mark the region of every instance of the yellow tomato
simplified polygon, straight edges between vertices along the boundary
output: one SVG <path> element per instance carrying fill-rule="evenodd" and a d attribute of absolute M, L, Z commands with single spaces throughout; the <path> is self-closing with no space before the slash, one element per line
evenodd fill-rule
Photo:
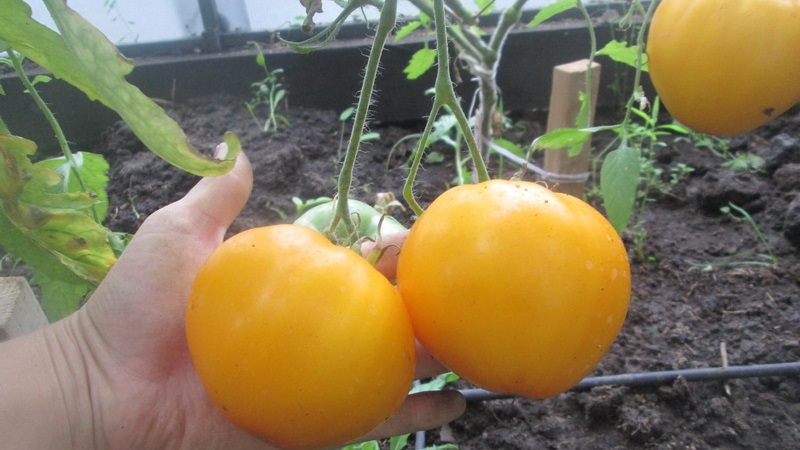
<path fill-rule="evenodd" d="M 435 200 L 412 227 L 400 253 L 397 280 L 401 296 L 406 304 L 418 339 L 439 361 L 464 378 L 485 389 L 543 399 L 564 392 L 590 373 L 614 341 L 626 316 L 630 293 L 630 274 L 626 251 L 618 235 L 605 218 L 589 205 L 574 197 L 555 193 L 535 183 L 494 180 L 483 183 L 452 188 Z"/>
<path fill-rule="evenodd" d="M 394 286 L 365 260 L 351 250 L 335 246 L 316 231 L 296 225 L 278 225 L 245 231 L 224 242 L 207 260 L 198 273 L 187 308 L 186 329 L 190 352 L 198 373 L 211 399 L 232 422 L 281 448 L 320 448 L 338 445 L 367 433 L 391 415 L 403 402 L 411 386 L 415 364 L 415 342 L 409 318 Z"/>
<path fill-rule="evenodd" d="M 800 100 L 800 0 L 663 0 L 655 12 L 648 35 L 647 48 L 650 77 L 664 104 L 674 118 L 696 131 L 721 136 L 738 134 L 750 131 L 783 113 Z"/>

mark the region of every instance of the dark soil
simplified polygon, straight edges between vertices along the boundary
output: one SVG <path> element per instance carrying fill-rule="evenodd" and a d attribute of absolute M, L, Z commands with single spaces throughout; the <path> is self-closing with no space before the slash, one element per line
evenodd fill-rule
<path fill-rule="evenodd" d="M 758 154 L 767 161 L 762 172 L 735 172 L 722 166 L 723 159 L 690 143 L 671 141 L 658 151 L 656 161 L 667 177 L 671 168 L 683 163 L 695 169 L 668 193 L 655 193 L 645 212 L 644 262 L 631 251 L 634 287 L 630 311 L 621 335 L 593 375 L 600 375 L 722 366 L 723 350 L 730 366 L 800 361 L 800 185 L 800 113 L 795 110 L 752 134 L 732 140 L 732 152 Z M 445 428 L 427 433 L 429 443 L 455 442 L 463 449 L 708 449 L 796 449 L 800 440 L 800 377 L 770 377 L 727 381 L 688 382 L 682 378 L 672 384 L 643 387 L 605 386 L 537 402 L 519 398 L 471 403 L 465 416 Z M 208 97 L 170 108 L 197 147 L 211 149 L 228 129 L 237 133 L 254 167 L 256 178 L 253 195 L 231 232 L 261 225 L 291 221 L 297 216 L 292 197 L 306 200 L 335 194 L 341 127 L 337 111 L 291 110 L 284 112 L 292 126 L 264 134 L 253 122 L 239 98 Z M 133 232 L 152 211 L 181 197 L 197 179 L 173 168 L 144 149 L 123 124 L 109 131 L 100 150 L 111 162 L 110 213 L 108 224 L 114 230 Z M 392 191 L 400 197 L 405 163 L 414 140 L 399 145 L 387 162 L 390 147 L 402 137 L 421 129 L 421 123 L 372 125 L 372 131 L 380 132 L 380 139 L 366 143 L 359 159 L 353 196 L 372 203 L 376 193 Z M 424 206 L 447 187 L 456 174 L 448 148 L 443 147 L 445 162 L 425 165 L 416 190 Z M 778 261 L 776 265 L 752 265 L 768 253 L 751 224 L 719 213 L 730 201 L 749 212 Z M 522 113 L 518 119 L 525 129 L 508 132 L 522 143 L 541 133 L 543 116 Z M 634 249 L 630 235 L 625 240 Z M 401 214 L 407 223 L 412 217 Z"/>

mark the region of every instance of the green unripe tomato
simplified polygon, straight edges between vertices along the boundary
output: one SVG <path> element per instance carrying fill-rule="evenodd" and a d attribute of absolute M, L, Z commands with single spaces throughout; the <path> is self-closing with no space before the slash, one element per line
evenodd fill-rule
<path fill-rule="evenodd" d="M 348 202 L 350 214 L 356 229 L 356 237 L 349 236 L 341 220 L 334 231 L 334 238 L 338 243 L 365 237 L 376 239 L 380 228 L 380 235 L 387 235 L 407 230 L 404 226 L 391 216 L 385 215 L 381 223 L 382 214 L 370 205 L 350 198 Z M 322 233 L 326 232 L 332 221 L 336 207 L 336 201 L 330 201 L 310 208 L 293 223 L 314 229 Z"/>

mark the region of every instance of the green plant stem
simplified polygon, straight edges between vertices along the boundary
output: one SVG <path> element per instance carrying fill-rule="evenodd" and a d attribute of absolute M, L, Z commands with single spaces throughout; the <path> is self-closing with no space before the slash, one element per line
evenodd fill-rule
<path fill-rule="evenodd" d="M 0 119 L 0 134 L 11 134 L 9 129 L 1 116 Z"/>
<path fill-rule="evenodd" d="M 467 8 L 458 0 L 444 0 L 445 3 L 450 11 L 452 11 L 455 16 L 458 17 L 461 22 L 466 25 L 473 25 L 476 21 L 477 17 L 472 11 Z"/>
<path fill-rule="evenodd" d="M 388 37 L 395 26 L 397 0 L 386 0 L 382 8 L 374 40 L 368 59 L 351 134 L 338 181 L 338 194 L 336 212 L 333 222 L 328 230 L 332 233 L 336 228 L 340 219 L 348 233 L 353 233 L 354 225 L 349 213 L 348 197 L 351 187 L 355 163 L 370 106 L 375 83 L 383 50 Z"/>
<path fill-rule="evenodd" d="M 17 74 L 27 91 L 43 114 L 54 132 L 58 143 L 66 160 L 82 191 L 87 192 L 87 189 L 78 169 L 73 153 L 70 148 L 63 130 L 51 110 L 43 100 L 34 86 L 25 73 L 22 67 L 21 60 L 13 49 L 9 48 L 7 53 Z M 96 222 L 100 223 L 99 215 L 94 205 L 92 205 L 91 210 L 93 218 Z"/>
<path fill-rule="evenodd" d="M 488 51 L 488 45 L 482 41 L 480 37 L 473 33 L 469 35 L 461 32 L 461 27 L 454 25 L 450 27 L 450 38 L 461 48 L 470 48 L 476 54 L 482 54 Z M 431 0 L 408 0 L 423 13 L 430 17 L 434 17 L 434 9 Z M 472 13 L 468 12 L 467 18 L 456 16 L 458 21 L 464 23 L 472 20 Z M 466 11 L 465 7 L 458 9 Z"/>
<path fill-rule="evenodd" d="M 634 90 L 640 87 L 642 70 L 641 69 L 644 52 L 644 44 L 647 26 L 656 8 L 658 1 L 652 1 L 648 8 L 637 37 L 637 61 L 634 78 Z M 636 97 L 634 92 L 629 98 L 625 108 L 625 113 L 620 127 L 621 131 L 621 146 L 627 146 L 628 140 L 627 129 L 630 122 L 633 105 Z M 635 0 L 635 3 L 632 8 L 638 5 L 642 9 L 640 0 Z"/>
<path fill-rule="evenodd" d="M 590 55 L 588 61 L 585 82 L 585 90 L 584 94 L 586 99 L 582 107 L 590 106 L 593 93 L 592 90 L 592 67 L 596 58 L 597 48 L 597 40 L 595 30 L 592 22 L 591 17 L 582 0 L 577 0 L 577 7 L 584 17 L 588 29 L 590 40 Z M 585 114 L 580 118 L 583 123 L 576 123 L 577 128 L 587 128 L 591 122 L 590 114 Z M 587 112 L 591 110 L 590 107 Z"/>
<path fill-rule="evenodd" d="M 778 261 L 766 236 L 761 232 L 760 228 L 752 217 L 747 211 L 731 202 L 727 203 L 730 209 L 732 209 L 740 214 L 755 232 L 757 237 L 766 250 L 770 261 L 773 265 L 777 265 Z M 731 217 L 734 217 L 731 213 Z"/>
<path fill-rule="evenodd" d="M 522 8 L 528 0 L 517 0 L 502 13 L 498 25 L 489 42 L 489 51 L 484 54 L 482 59 L 477 61 L 479 66 L 474 69 L 479 80 L 480 104 L 480 112 L 476 125 L 476 133 L 482 155 L 488 159 L 490 152 L 487 140 L 493 136 L 494 116 L 498 101 L 498 89 L 496 78 L 502 48 L 512 27 L 521 19 Z M 474 32 L 470 29 L 465 32 L 470 34 Z"/>
<path fill-rule="evenodd" d="M 488 181 L 489 177 L 487 169 L 466 116 L 455 93 L 449 71 L 449 55 L 447 33 L 443 0 L 434 0 L 434 14 L 437 44 L 437 75 L 434 89 L 435 93 L 434 102 L 421 138 L 415 150 L 412 164 L 403 189 L 404 197 L 413 211 L 418 215 L 422 214 L 423 209 L 416 200 L 413 193 L 413 186 L 429 136 L 438 113 L 442 106 L 448 106 L 455 117 L 469 149 L 479 181 Z"/>

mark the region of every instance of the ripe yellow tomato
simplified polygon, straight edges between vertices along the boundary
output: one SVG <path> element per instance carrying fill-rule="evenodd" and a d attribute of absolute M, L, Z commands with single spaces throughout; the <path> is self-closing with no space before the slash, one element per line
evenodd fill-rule
<path fill-rule="evenodd" d="M 800 100 L 800 0 L 663 0 L 654 14 L 647 41 L 648 65 L 651 79 L 664 104 L 674 118 L 696 131 L 723 136 L 747 132 L 780 115 Z"/>
<path fill-rule="evenodd" d="M 410 314 L 418 340 L 442 363 L 477 386 L 496 392 L 516 394 L 532 398 L 545 398 L 564 392 L 577 383 L 595 367 L 617 336 L 626 315 L 630 296 L 630 272 L 626 251 L 617 233 L 604 217 L 589 205 L 572 196 L 555 193 L 535 183 L 493 180 L 483 183 L 452 188 L 436 199 L 412 227 L 400 253 L 397 278 L 398 288 Z"/>
<path fill-rule="evenodd" d="M 318 232 L 298 225 L 278 225 L 248 230 L 229 239 L 213 252 L 198 273 L 187 308 L 186 330 L 189 349 L 200 378 L 212 400 L 233 423 L 260 436 L 270 444 L 287 449 L 323 448 L 338 445 L 367 433 L 391 415 L 403 402 L 412 384 L 415 365 L 415 341 L 408 315 L 394 286 L 359 255 L 350 250 L 333 245 Z"/>

